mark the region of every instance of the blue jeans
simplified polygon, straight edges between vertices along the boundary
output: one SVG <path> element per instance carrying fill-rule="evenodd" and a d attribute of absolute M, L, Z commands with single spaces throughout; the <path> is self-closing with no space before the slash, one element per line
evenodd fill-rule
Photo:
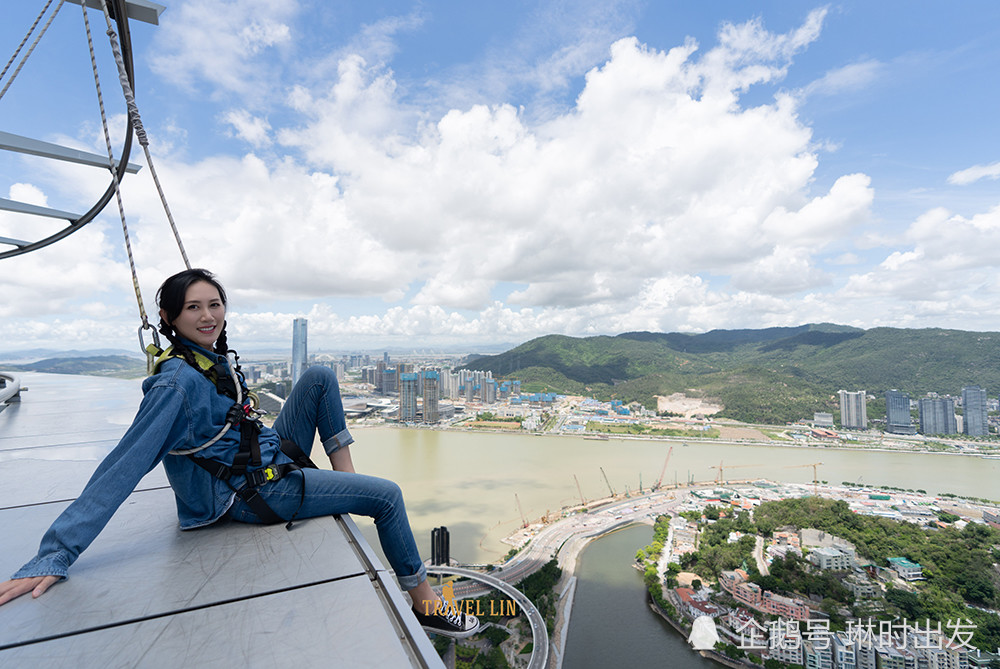
<path fill-rule="evenodd" d="M 426 579 L 426 569 L 419 555 L 407 517 L 401 491 L 398 485 L 386 479 L 348 472 L 314 469 L 304 469 L 261 487 L 260 493 L 270 507 L 282 517 L 289 518 L 298 511 L 296 518 L 306 518 L 345 513 L 368 516 L 374 519 L 382 549 L 393 570 L 402 589 L 410 591 Z M 328 454 L 354 442 L 347 428 L 338 384 L 332 369 L 316 366 L 306 370 L 298 381 L 274 424 L 274 428 L 282 438 L 291 439 L 308 454 L 317 431 Z M 229 511 L 230 517 L 241 522 L 258 523 L 262 521 L 237 497 Z M 305 486 L 304 501 L 302 495 L 303 481 Z"/>

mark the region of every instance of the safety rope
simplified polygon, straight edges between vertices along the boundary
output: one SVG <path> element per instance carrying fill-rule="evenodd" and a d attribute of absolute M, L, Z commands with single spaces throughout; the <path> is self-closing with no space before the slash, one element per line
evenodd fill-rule
<path fill-rule="evenodd" d="M 103 129 L 109 161 L 109 166 L 112 177 L 124 238 L 127 254 L 132 276 L 134 290 L 136 297 L 141 320 L 139 335 L 140 346 L 147 357 L 147 371 L 152 374 L 153 358 L 151 353 L 145 350 L 142 334 L 142 330 L 152 330 L 154 340 L 159 347 L 158 335 L 155 329 L 149 322 L 144 306 L 136 270 L 120 189 L 120 181 L 118 177 L 108 125 L 91 31 L 85 3 L 81 3 L 85 27 L 93 70 Z"/>
<path fill-rule="evenodd" d="M 33 43 L 20 62 L 9 80 L 0 93 L 0 99 L 2 99 L 14 81 L 40 40 L 47 30 L 63 5 L 65 0 L 60 0 L 58 5 Z M 0 74 L 0 80 L 5 76 L 8 70 L 22 48 L 51 4 L 52 0 L 48 0 L 46 4 L 39 15 L 35 20 L 30 29 L 21 42 Z"/>
<path fill-rule="evenodd" d="M 123 91 L 130 118 L 132 122 L 136 136 L 144 151 L 147 163 L 169 223 L 187 269 L 191 269 L 190 263 L 156 172 L 149 148 L 147 135 L 144 129 L 126 69 L 115 31 L 112 26 L 110 14 L 105 0 L 100 0 L 102 9 L 107 23 L 107 34 L 109 38 L 119 73 L 119 78 Z"/>

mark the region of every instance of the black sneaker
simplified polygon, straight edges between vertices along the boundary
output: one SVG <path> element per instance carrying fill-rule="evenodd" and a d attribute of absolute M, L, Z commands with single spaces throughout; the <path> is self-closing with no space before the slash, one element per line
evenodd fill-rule
<path fill-rule="evenodd" d="M 414 614 L 420 624 L 426 631 L 459 639 L 468 637 L 479 631 L 480 623 L 477 617 L 466 613 L 445 607 L 444 610 L 434 611 L 429 616 L 420 611 L 413 609 Z"/>

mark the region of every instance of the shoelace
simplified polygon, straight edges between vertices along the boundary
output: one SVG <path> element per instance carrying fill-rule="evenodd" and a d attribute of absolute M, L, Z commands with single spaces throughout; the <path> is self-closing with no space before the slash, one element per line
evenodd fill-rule
<path fill-rule="evenodd" d="M 459 629 L 464 630 L 465 628 L 465 616 L 464 612 L 458 611 L 452 611 L 448 612 L 443 612 L 442 617 L 451 624 Z"/>

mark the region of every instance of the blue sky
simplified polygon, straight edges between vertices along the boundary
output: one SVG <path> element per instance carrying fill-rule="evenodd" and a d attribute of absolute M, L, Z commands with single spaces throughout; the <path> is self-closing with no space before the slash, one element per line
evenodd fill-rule
<path fill-rule="evenodd" d="M 230 341 L 250 348 L 287 344 L 293 317 L 308 316 L 313 348 L 468 349 L 523 341 L 548 333 L 578 335 L 768 327 L 827 321 L 853 325 L 1000 330 L 995 250 L 1000 242 L 1000 144 L 997 133 L 1000 6 L 995 3 L 857 2 L 812 5 L 782 2 L 365 2 L 170 1 L 158 27 L 133 23 L 138 102 L 158 172 L 193 263 L 216 271 L 230 291 Z M 0 262 L 0 352 L 33 346 L 132 347 L 138 320 L 117 214 L 113 205 L 94 224 L 45 250 Z M 0 129 L 104 152 L 80 8 L 67 3 L 0 105 Z M 0 155 L 0 195 L 71 211 L 86 208 L 106 184 L 100 172 Z M 182 267 L 146 169 L 123 184 L 123 196 L 148 310 L 160 280 Z M 44 2 L 6 7 L 0 39 L 6 61 Z M 120 142 L 123 108 L 103 35 L 96 33 L 115 144 Z M 0 214 L 0 236 L 31 239 L 54 225 Z"/>

